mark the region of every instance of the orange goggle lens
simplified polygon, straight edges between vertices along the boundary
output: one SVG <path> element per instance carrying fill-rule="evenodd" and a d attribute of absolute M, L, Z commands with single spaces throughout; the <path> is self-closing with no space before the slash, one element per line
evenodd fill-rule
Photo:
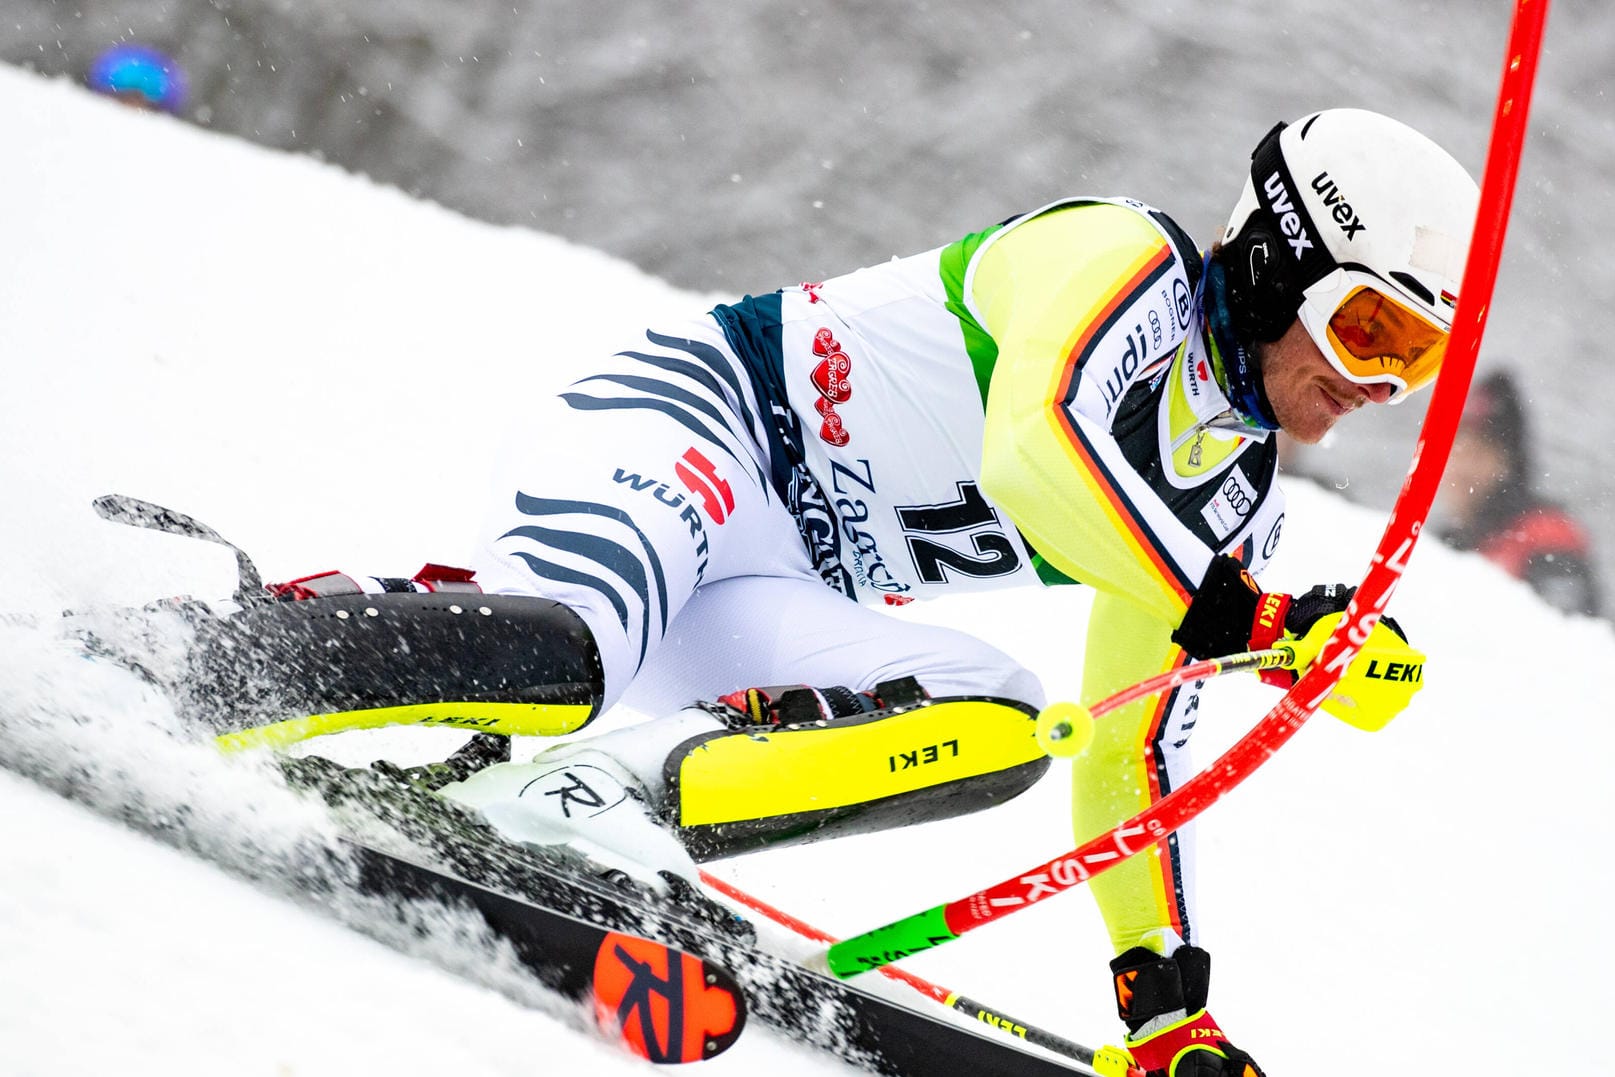
<path fill-rule="evenodd" d="M 1412 392 L 1433 381 L 1440 369 L 1447 342 L 1447 332 L 1410 308 L 1372 288 L 1360 286 L 1353 289 L 1330 317 L 1326 334 L 1334 362 L 1346 376 L 1361 383 L 1400 381 L 1405 387 L 1402 392 Z"/>

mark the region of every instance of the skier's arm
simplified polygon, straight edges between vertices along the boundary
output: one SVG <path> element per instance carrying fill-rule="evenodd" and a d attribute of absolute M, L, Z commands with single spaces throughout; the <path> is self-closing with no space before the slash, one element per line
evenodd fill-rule
<path fill-rule="evenodd" d="M 1069 577 L 1142 603 L 1161 622 L 1177 624 L 1212 555 L 1153 493 L 1124 457 L 1108 426 L 1116 399 L 1131 380 L 1170 360 L 1170 346 L 1151 351 L 1151 333 L 1132 333 L 1132 321 L 1179 269 L 1177 253 L 1145 215 L 1121 206 L 1099 203 L 1054 210 L 1012 229 L 979 252 L 966 283 L 972 312 L 998 348 L 988 391 L 981 477 L 984 491 L 1002 507 L 1045 561 Z"/>

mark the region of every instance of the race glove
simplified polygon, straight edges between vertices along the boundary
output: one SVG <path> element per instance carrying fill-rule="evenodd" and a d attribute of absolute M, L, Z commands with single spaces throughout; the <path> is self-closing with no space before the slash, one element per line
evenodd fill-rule
<path fill-rule="evenodd" d="M 1142 1069 L 1148 1077 L 1265 1077 L 1250 1055 L 1230 1044 L 1205 1007 L 1209 988 L 1210 954 L 1198 947 L 1182 945 L 1167 958 L 1146 947 L 1134 947 L 1112 961 L 1111 968 L 1119 1015 L 1128 1027 L 1125 1060 L 1103 1051 L 1096 1059 L 1102 1073 L 1108 1068 L 1120 1073 L 1128 1063 Z"/>
<path fill-rule="evenodd" d="M 1288 667 L 1263 671 L 1260 675 L 1265 682 L 1288 689 L 1310 665 L 1339 624 L 1356 589 L 1345 585 L 1319 585 L 1299 596 L 1264 591 L 1236 559 L 1225 555 L 1214 559 L 1172 639 L 1194 658 L 1208 658 L 1287 645 L 1295 654 Z M 1382 728 L 1406 707 L 1423 683 L 1424 654 L 1408 645 L 1405 633 L 1392 618 L 1380 618 L 1332 693 L 1321 703 L 1324 710 L 1358 728 L 1371 731 Z"/>

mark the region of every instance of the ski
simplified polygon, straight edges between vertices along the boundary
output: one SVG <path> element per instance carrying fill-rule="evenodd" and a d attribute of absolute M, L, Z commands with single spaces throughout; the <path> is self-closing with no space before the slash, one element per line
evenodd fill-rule
<path fill-rule="evenodd" d="M 607 880 L 571 850 L 512 845 L 470 812 L 404 779 L 408 775 L 384 763 L 375 768 L 346 768 L 315 756 L 281 760 L 290 783 L 321 795 L 350 834 L 344 842 L 372 891 L 462 901 L 481 911 L 493 931 L 516 947 L 541 946 L 555 917 L 601 932 L 644 938 L 702 959 L 704 969 L 730 973 L 739 984 L 745 1017 L 866 1070 L 896 1077 L 942 1077 L 962 1073 L 991 1077 L 1064 1077 L 1095 1072 L 1076 1062 L 1042 1054 L 975 1029 L 942 1010 L 932 1014 L 846 985 L 823 971 L 810 969 L 756 947 L 754 927 L 729 908 L 685 884 L 662 896 L 628 882 Z M 403 855 L 381 847 L 400 842 L 418 851 Z"/>
<path fill-rule="evenodd" d="M 528 901 L 515 898 L 358 841 L 343 840 L 343 849 L 357 871 L 359 889 L 372 894 L 474 908 L 497 937 L 510 944 L 518 960 L 549 988 L 570 999 L 591 1002 L 602 1032 L 653 1063 L 689 1063 L 717 1057 L 737 1040 L 747 1020 L 744 995 L 733 977 L 722 967 L 682 949 L 644 936 L 611 930 Z"/>

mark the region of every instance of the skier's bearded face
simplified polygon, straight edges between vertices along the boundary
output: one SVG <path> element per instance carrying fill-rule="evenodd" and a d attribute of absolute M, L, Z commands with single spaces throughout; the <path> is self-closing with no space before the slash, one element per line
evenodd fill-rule
<path fill-rule="evenodd" d="M 1387 403 L 1393 392 L 1393 386 L 1384 383 L 1364 385 L 1349 381 L 1328 362 L 1298 318 L 1279 340 L 1258 345 L 1264 388 L 1275 417 L 1285 433 L 1303 444 L 1315 444 L 1323 438 L 1339 419 L 1368 403 Z"/>

